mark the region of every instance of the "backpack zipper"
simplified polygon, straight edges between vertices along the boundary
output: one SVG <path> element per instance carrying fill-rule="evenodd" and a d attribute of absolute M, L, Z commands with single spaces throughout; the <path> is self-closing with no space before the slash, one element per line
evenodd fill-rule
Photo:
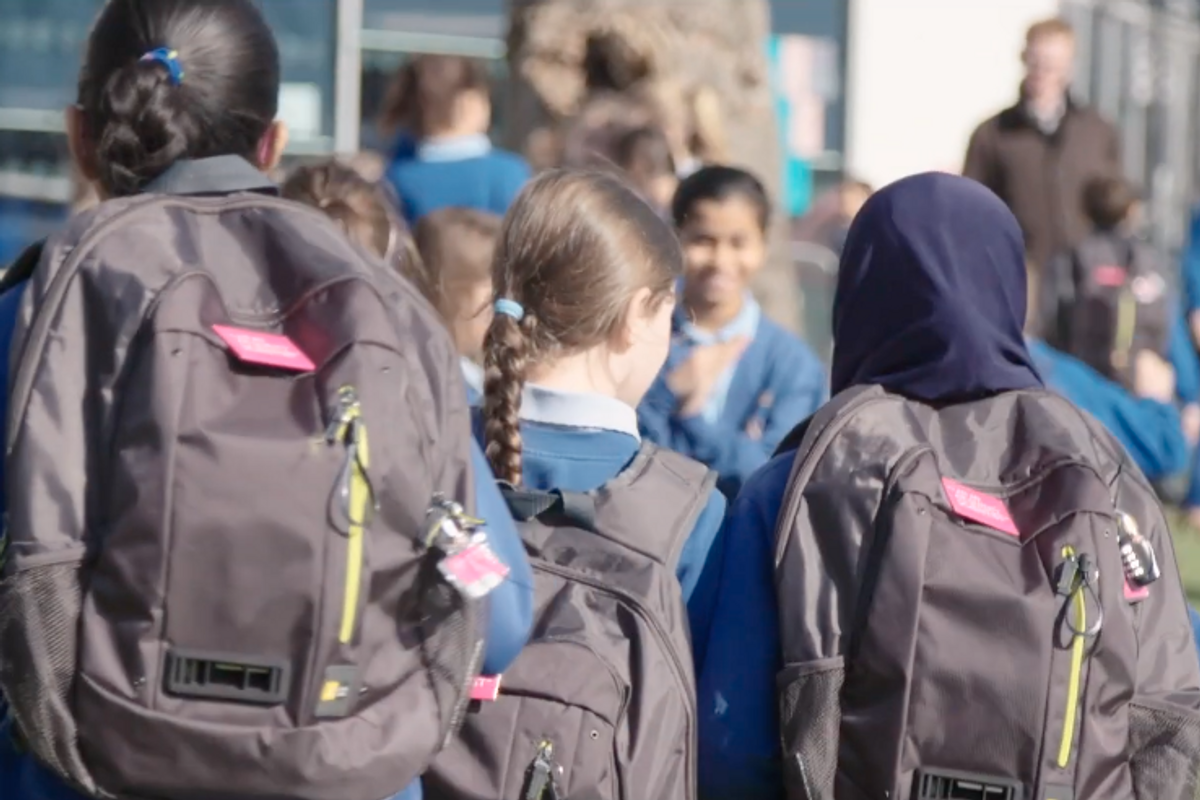
<path fill-rule="evenodd" d="M 340 621 L 338 641 L 348 645 L 353 639 L 356 628 L 364 559 L 364 539 L 373 493 L 367 474 L 369 466 L 369 449 L 367 429 L 363 417 L 361 404 L 355 387 L 345 386 L 339 390 L 335 414 L 326 432 L 326 439 L 329 444 L 342 443 L 345 448 L 345 456 L 334 493 L 336 504 L 340 506 L 347 523 L 344 532 L 347 538 L 347 553 L 343 603 Z"/>
<path fill-rule="evenodd" d="M 532 565 L 534 570 L 579 583 L 623 601 L 650 628 L 668 656 L 668 661 L 686 698 L 690 700 L 694 697 L 694 691 L 688 689 L 687 670 L 670 643 L 670 638 L 661 625 L 637 598 L 631 594 L 581 573 L 544 562 Z M 684 795 L 690 797 L 695 795 L 695 714 L 693 706 L 687 705 L 689 726 L 692 740 L 688 747 L 689 759 L 687 766 L 686 791 Z"/>
<path fill-rule="evenodd" d="M 1063 725 L 1056 762 L 1060 770 L 1069 767 L 1079 713 L 1079 702 L 1087 639 L 1087 613 L 1085 592 L 1090 584 L 1088 575 L 1074 568 L 1071 573 L 1068 601 L 1074 612 L 1074 624 L 1070 626 L 1072 633 L 1071 653 L 1069 667 L 1067 696 Z M 1076 550 L 1067 544 L 1060 552 L 1068 564 L 1078 564 Z"/>

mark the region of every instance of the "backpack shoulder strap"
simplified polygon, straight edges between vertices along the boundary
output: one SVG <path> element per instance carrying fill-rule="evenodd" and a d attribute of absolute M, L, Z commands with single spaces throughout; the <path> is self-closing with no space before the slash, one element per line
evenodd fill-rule
<path fill-rule="evenodd" d="M 558 489 L 543 491 L 520 489 L 501 483 L 500 489 L 515 519 L 520 525 L 526 546 L 536 554 L 542 551 L 556 528 L 569 527 L 597 534 L 673 569 L 686 539 L 706 506 L 717 480 L 716 473 L 691 459 L 649 443 L 644 443 L 632 462 L 619 476 L 592 492 L 575 492 Z"/>
<path fill-rule="evenodd" d="M 27 248 L 4 273 L 0 280 L 0 295 L 31 278 L 42 256 L 46 241 L 43 240 Z"/>
<path fill-rule="evenodd" d="M 676 566 L 682 547 L 706 506 L 717 481 L 717 474 L 704 465 L 678 453 L 644 442 L 633 462 L 617 477 L 594 492 L 596 530 L 603 535 L 672 569 Z"/>

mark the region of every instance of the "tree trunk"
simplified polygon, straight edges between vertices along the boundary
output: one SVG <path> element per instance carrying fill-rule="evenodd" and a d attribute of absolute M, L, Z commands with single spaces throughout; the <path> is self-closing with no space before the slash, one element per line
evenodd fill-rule
<path fill-rule="evenodd" d="M 714 119 L 723 129 L 709 139 L 723 139 L 707 157 L 747 169 L 764 181 L 774 198 L 780 198 L 782 152 L 766 57 L 770 18 L 767 0 L 510 0 L 510 26 L 508 46 L 510 85 L 505 116 L 510 148 L 526 153 L 535 164 L 546 164 L 565 125 L 598 93 L 615 91 L 631 96 L 654 97 L 660 109 L 695 109 L 697 98 L 704 98 L 703 116 Z M 756 293 L 769 316 L 789 329 L 801 331 L 802 307 L 797 275 L 790 260 L 786 221 L 778 214 L 771 232 L 771 257 L 756 283 Z"/>

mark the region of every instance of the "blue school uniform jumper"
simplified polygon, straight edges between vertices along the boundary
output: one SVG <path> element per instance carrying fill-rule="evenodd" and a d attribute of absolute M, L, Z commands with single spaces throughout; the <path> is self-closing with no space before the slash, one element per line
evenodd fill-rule
<path fill-rule="evenodd" d="M 477 513 L 488 521 L 489 540 L 497 554 L 511 569 L 508 579 L 489 595 L 486 651 L 483 671 L 499 674 L 513 662 L 527 640 L 532 623 L 532 576 L 519 536 L 480 449 L 472 443 L 472 453 Z M 145 193 L 185 195 L 217 195 L 245 191 L 275 194 L 278 188 L 248 162 L 232 155 L 179 163 L 146 188 Z M 0 796 L 8 800 L 87 800 L 15 746 L 0 697 L 0 777 Z M 19 307 L 26 284 L 19 284 L 0 296 L 0 353 L 8 354 Z M 419 780 L 392 800 L 420 800 L 422 795 Z M 0 433 L 7 418 L 8 395 L 0 391 Z M 0 357 L 0 386 L 8 386 L 9 359 Z M 0 459 L 0 487 L 4 486 L 3 459 Z M 0 515 L 4 514 L 5 502 L 0 489 Z"/>
<path fill-rule="evenodd" d="M 582 492 L 597 489 L 624 471 L 635 457 L 641 446 L 636 412 L 622 401 L 604 395 L 567 392 L 527 384 L 522 397 L 520 429 L 522 444 L 522 483 L 527 488 L 540 491 L 559 490 Z M 707 628 L 702 623 L 711 595 L 697 592 L 711 549 L 724 519 L 726 502 L 720 492 L 713 491 L 680 555 L 677 572 L 694 630 Z M 475 431 L 482 444 L 483 423 L 481 413 L 475 410 Z M 693 651 L 698 660 L 705 643 L 693 640 Z"/>
<path fill-rule="evenodd" d="M 1028 348 L 1047 387 L 1058 393 L 1102 423 L 1125 448 L 1149 481 L 1156 481 L 1169 478 L 1186 470 L 1188 465 L 1188 445 L 1183 435 L 1178 408 L 1172 405 L 1133 395 L 1122 386 L 1106 378 L 1082 362 L 1039 341 L 1029 341 Z"/>
<path fill-rule="evenodd" d="M 504 215 L 519 191 L 530 177 L 530 169 L 527 163 L 516 154 L 495 148 L 487 136 L 483 134 L 415 142 L 407 138 L 400 139 L 386 176 L 400 199 L 405 220 L 411 225 L 431 211 L 451 207 L 462 207 Z"/>
<path fill-rule="evenodd" d="M 826 371 L 818 358 L 804 342 L 764 316 L 758 303 L 748 295 L 739 316 L 715 334 L 700 330 L 689 322 L 681 305 L 673 317 L 673 341 L 666 365 L 638 409 L 642 434 L 652 442 L 677 451 L 706 464 L 720 475 L 718 486 L 727 497 L 734 498 L 745 480 L 764 464 L 791 428 L 814 412 L 827 397 Z M 701 414 L 685 417 L 679 414 L 680 401 L 667 386 L 666 376 L 688 358 L 693 348 L 732 340 L 741 335 L 753 339 L 738 361 L 721 376 Z"/>

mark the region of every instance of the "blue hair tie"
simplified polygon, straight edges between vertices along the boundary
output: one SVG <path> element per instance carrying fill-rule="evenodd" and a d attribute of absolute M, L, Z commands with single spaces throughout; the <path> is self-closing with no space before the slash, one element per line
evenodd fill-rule
<path fill-rule="evenodd" d="M 152 50 L 141 57 L 140 61 L 152 61 L 159 62 L 167 68 L 171 84 L 177 86 L 182 83 L 185 73 L 179 60 L 177 51 L 163 47 Z"/>
<path fill-rule="evenodd" d="M 525 310 L 521 304 L 511 299 L 502 298 L 495 301 L 494 306 L 495 313 L 505 315 L 511 317 L 514 321 L 519 322 L 525 317 Z"/>

